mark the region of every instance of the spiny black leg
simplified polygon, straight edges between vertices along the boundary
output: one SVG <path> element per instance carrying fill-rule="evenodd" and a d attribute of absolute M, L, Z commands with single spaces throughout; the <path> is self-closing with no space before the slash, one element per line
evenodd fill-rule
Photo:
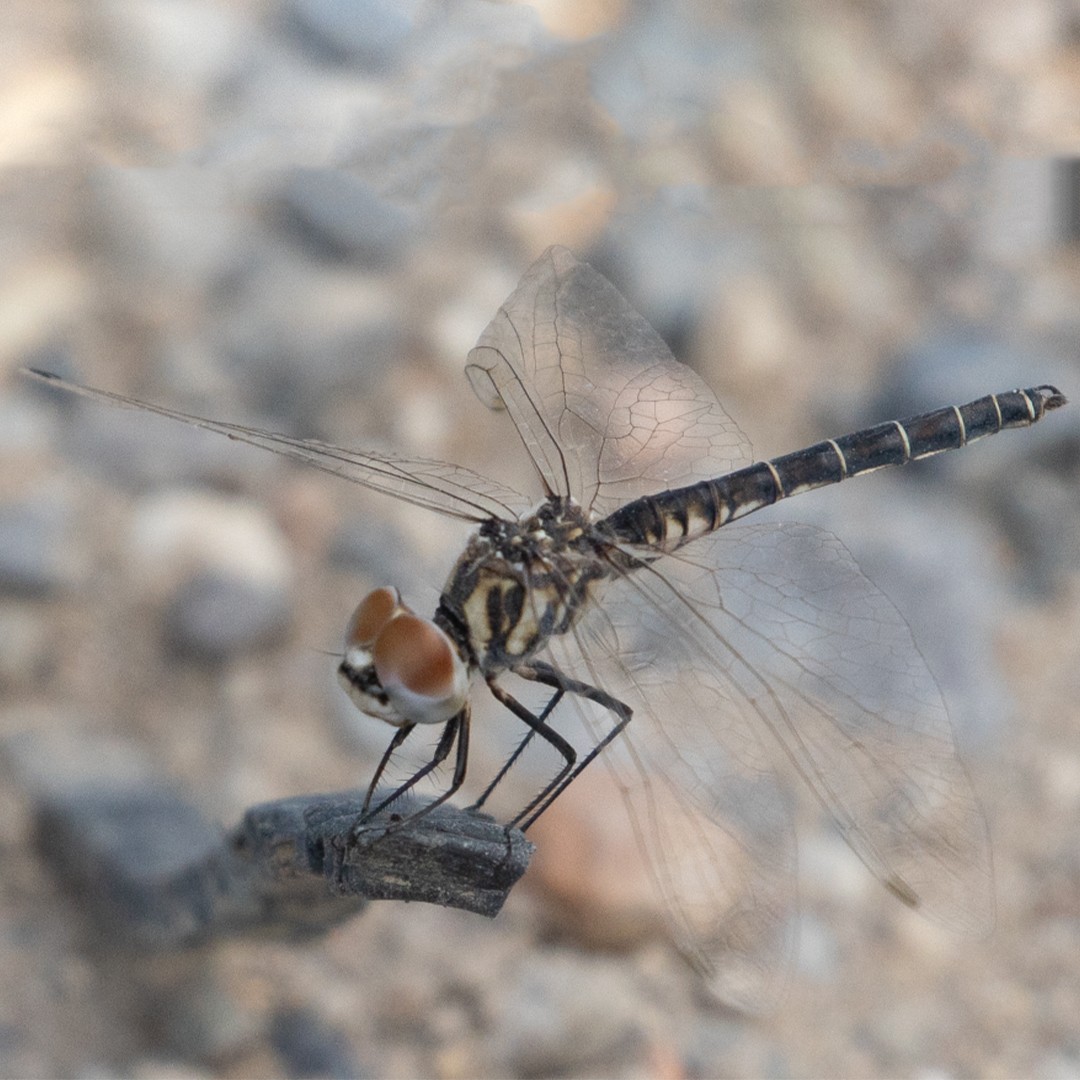
<path fill-rule="evenodd" d="M 468 746 L 468 706 L 447 722 L 431 760 L 378 804 L 375 808 L 362 814 L 361 823 L 376 816 L 440 765 L 447 758 L 456 738 L 460 738 L 452 785 L 448 792 L 416 814 L 409 816 L 411 820 L 442 802 L 456 791 L 463 779 Z M 396 735 L 384 759 L 405 739 Z M 462 741 L 465 745 L 463 752 Z"/>
<path fill-rule="evenodd" d="M 509 709 L 535 733 L 541 737 L 557 750 L 564 759 L 563 765 L 553 781 L 542 790 L 541 797 L 558 784 L 572 771 L 578 757 L 573 746 L 562 736 L 548 725 L 544 719 L 551 709 L 546 709 L 542 717 L 538 717 L 492 680 L 487 683 L 492 693 L 500 703 Z M 522 815 L 518 814 L 510 823 L 510 827 L 515 827 Z M 528 813 L 538 800 L 533 799 L 523 813 Z M 555 695 L 554 701 L 561 695 Z"/>
<path fill-rule="evenodd" d="M 479 810 L 483 805 L 521 755 L 537 733 L 536 729 L 530 726 L 523 739 L 480 796 L 468 809 Z M 563 692 L 560 688 L 552 697 L 538 718 L 541 723 L 545 722 L 563 696 Z"/>
<path fill-rule="evenodd" d="M 549 786 L 522 811 L 511 824 L 520 828 L 523 833 L 537 820 L 581 773 L 626 727 L 632 716 L 632 711 L 625 707 L 626 712 L 603 738 L 592 748 L 567 777 L 561 781 Z"/>
<path fill-rule="evenodd" d="M 574 768 L 573 762 L 568 763 L 552 781 L 512 820 L 511 825 L 527 830 L 567 787 L 625 728 L 633 715 L 629 706 L 596 687 L 567 677 L 550 665 L 542 662 L 536 662 L 514 671 L 520 676 L 590 700 L 611 712 L 617 717 L 617 722 Z"/>
<path fill-rule="evenodd" d="M 416 724 L 407 724 L 398 728 L 382 757 L 369 784 L 360 817 L 367 817 L 374 792 L 393 754 L 415 728 Z"/>
<path fill-rule="evenodd" d="M 438 797 L 407 817 L 386 828 L 388 832 L 414 823 L 451 798 L 461 786 L 465 778 L 467 765 L 471 722 L 471 708 L 467 705 L 448 723 L 447 728 L 456 723 L 457 749 L 454 772 L 450 786 Z M 431 762 L 405 785 L 377 807 L 376 814 L 406 789 L 441 763 L 448 754 L 453 741 L 453 736 L 448 737 L 448 731 L 444 731 Z"/>

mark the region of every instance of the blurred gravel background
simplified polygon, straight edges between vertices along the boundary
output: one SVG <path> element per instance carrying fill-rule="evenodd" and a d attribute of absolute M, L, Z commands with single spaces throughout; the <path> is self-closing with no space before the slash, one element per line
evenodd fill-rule
<path fill-rule="evenodd" d="M 999 929 L 985 942 L 955 940 L 899 907 L 809 814 L 801 838 L 801 948 L 782 1008 L 757 1019 L 720 1010 L 634 908 L 633 844 L 601 775 L 584 778 L 544 821 L 537 863 L 496 922 L 420 905 L 381 904 L 313 946 L 238 944 L 179 957 L 129 958 L 101 945 L 32 849 L 31 808 L 43 789 L 108 768 L 157 769 L 225 827 L 251 802 L 365 783 L 386 731 L 352 712 L 333 678 L 333 652 L 355 599 L 373 585 L 396 582 L 417 609 L 430 609 L 465 533 L 440 519 L 156 418 L 58 398 L 14 373 L 26 363 L 195 412 L 349 444 L 457 460 L 524 487 L 531 479 L 504 428 L 474 403 L 461 372 L 464 355 L 536 254 L 557 241 L 593 262 L 712 385 L 764 457 L 887 418 L 1048 380 L 1080 402 L 1080 12 L 1076 0 L 438 2 L 404 0 L 6 0 L 0 11 L 0 783 L 0 1075 L 357 1076 L 1080 1075 L 1080 404 L 1037 427 L 929 464 L 806 497 L 783 510 L 834 529 L 906 614 L 945 694 L 995 841 Z"/>

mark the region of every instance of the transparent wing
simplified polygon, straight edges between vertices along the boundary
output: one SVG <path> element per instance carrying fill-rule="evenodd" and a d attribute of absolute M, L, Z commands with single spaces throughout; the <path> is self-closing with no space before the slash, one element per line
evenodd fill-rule
<path fill-rule="evenodd" d="M 551 657 L 559 668 L 603 687 L 635 710 L 630 726 L 602 756 L 624 797 L 674 942 L 706 979 L 715 995 L 732 1006 L 757 1012 L 775 1004 L 790 968 L 796 911 L 796 848 L 792 809 L 763 745 L 731 698 L 731 688 L 706 665 L 687 664 L 685 650 L 677 649 L 668 619 L 656 610 L 644 610 L 636 593 L 625 591 L 589 612 L 575 639 L 553 639 Z M 572 698 L 594 739 L 610 728 L 612 717 L 592 704 Z M 683 716 L 711 717 L 715 729 L 710 740 L 686 739 L 686 731 L 700 735 L 700 726 L 683 729 Z"/>
<path fill-rule="evenodd" d="M 46 383 L 95 400 L 154 413 L 262 448 L 369 488 L 446 515 L 477 522 L 493 517 L 515 517 L 529 508 L 530 500 L 509 488 L 464 467 L 440 461 L 348 449 L 313 440 L 300 439 L 247 426 L 203 418 L 115 393 L 75 384 L 50 373 L 25 368 L 26 373 Z"/>
<path fill-rule="evenodd" d="M 605 515 L 631 499 L 728 472 L 751 461 L 749 443 L 706 385 L 693 371 L 676 361 L 660 337 L 604 277 L 563 248 L 552 247 L 537 260 L 491 322 L 468 357 L 467 374 L 479 398 L 492 409 L 506 408 L 549 493 L 572 496 L 597 515 Z"/>
<path fill-rule="evenodd" d="M 724 708 L 718 712 L 694 711 L 678 715 L 678 738 L 691 769 L 698 769 L 698 751 L 717 742 L 742 747 L 748 728 L 768 736 L 829 813 L 848 844 L 877 878 L 901 900 L 952 929 L 971 934 L 986 934 L 994 922 L 993 872 L 987 827 L 956 748 L 940 691 L 896 606 L 865 577 L 838 538 L 808 525 L 756 525 L 718 532 L 693 543 L 686 558 L 672 558 L 617 584 L 616 589 L 634 589 L 652 602 L 646 608 L 663 612 L 686 651 L 685 663 L 709 670 L 725 687 Z"/>
<path fill-rule="evenodd" d="M 985 934 L 994 922 L 991 854 L 985 822 L 956 750 L 939 690 L 896 607 L 864 576 L 839 539 L 804 525 L 762 525 L 721 531 L 692 544 L 689 557 L 669 557 L 612 584 L 584 618 L 573 638 L 552 641 L 552 659 L 562 670 L 601 686 L 635 710 L 624 745 L 608 752 L 664 900 L 674 938 L 725 1001 L 755 1010 L 770 1005 L 779 993 L 791 948 L 795 848 L 791 810 L 776 772 L 793 770 L 808 784 L 859 858 L 898 898 L 941 923 L 965 933 Z M 580 704 L 593 732 L 605 731 L 612 718 Z"/>

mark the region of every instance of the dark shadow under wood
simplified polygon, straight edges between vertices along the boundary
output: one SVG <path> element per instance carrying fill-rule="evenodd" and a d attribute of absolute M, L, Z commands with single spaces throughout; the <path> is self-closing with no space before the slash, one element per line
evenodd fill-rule
<path fill-rule="evenodd" d="M 79 909 L 113 945 L 140 950 L 175 949 L 242 935 L 293 941 L 318 935 L 362 910 L 372 900 L 422 901 L 494 917 L 527 866 L 533 848 L 520 831 L 508 829 L 487 816 L 442 805 L 412 821 L 400 822 L 422 805 L 399 800 L 390 813 L 356 830 L 362 797 L 357 791 L 294 797 L 252 806 L 236 827 L 226 833 L 207 821 L 195 806 L 168 782 L 139 769 L 125 776 L 65 777 L 25 784 L 34 805 L 36 846 L 67 893 L 77 898 Z"/>

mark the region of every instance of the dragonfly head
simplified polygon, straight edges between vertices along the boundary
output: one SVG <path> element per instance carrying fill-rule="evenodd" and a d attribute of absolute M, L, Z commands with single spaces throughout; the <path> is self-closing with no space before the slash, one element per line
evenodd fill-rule
<path fill-rule="evenodd" d="M 402 601 L 396 589 L 380 587 L 364 598 L 351 616 L 346 632 L 344 656 L 338 669 L 340 681 L 354 703 L 364 713 L 399 727 L 410 724 L 446 722 L 462 709 L 467 698 L 469 675 L 466 665 L 448 635 L 432 621 L 415 615 Z"/>

